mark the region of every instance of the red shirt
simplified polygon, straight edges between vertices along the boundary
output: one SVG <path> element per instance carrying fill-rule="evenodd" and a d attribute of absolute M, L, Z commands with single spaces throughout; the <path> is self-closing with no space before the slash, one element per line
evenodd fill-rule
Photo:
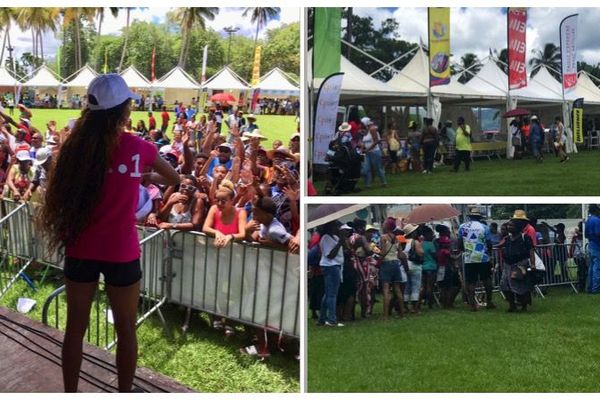
<path fill-rule="evenodd" d="M 533 244 L 533 246 L 537 246 L 537 242 L 536 231 L 534 227 L 530 224 L 527 224 L 524 229 L 523 232 L 525 235 L 529 236 Z"/>
<path fill-rule="evenodd" d="M 154 117 L 152 116 L 150 117 L 149 118 L 149 130 L 156 129 L 156 121 Z"/>
<path fill-rule="evenodd" d="M 161 114 L 162 121 L 162 125 L 164 126 L 168 125 L 169 119 L 170 119 L 169 114 L 167 111 L 163 111 Z"/>
<path fill-rule="evenodd" d="M 129 262 L 140 258 L 140 249 L 136 227 L 135 213 L 137 206 L 139 194 L 139 186 L 146 167 L 151 166 L 155 160 L 158 152 L 157 148 L 153 143 L 147 142 L 136 136 L 123 133 L 120 137 L 120 142 L 106 176 L 99 201 L 93 211 L 90 225 L 85 228 L 74 243 L 66 247 L 66 256 L 81 259 L 114 262 Z"/>

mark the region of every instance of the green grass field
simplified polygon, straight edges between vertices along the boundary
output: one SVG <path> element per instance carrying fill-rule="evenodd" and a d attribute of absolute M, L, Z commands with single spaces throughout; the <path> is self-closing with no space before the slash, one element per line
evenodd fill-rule
<path fill-rule="evenodd" d="M 294 116 L 259 115 L 256 122 L 264 136 L 268 137 L 268 141 L 265 141 L 264 146 L 269 149 L 272 148 L 271 144 L 273 140 L 279 139 L 287 146 L 292 133 L 296 131 L 296 124 Z M 45 133 L 47 120 L 56 120 L 59 128 L 66 126 L 69 119 L 80 116 L 80 110 L 32 109 L 33 116 L 32 120 L 32 124 Z M 140 118 L 148 125 L 148 121 L 147 112 L 134 111 L 131 116 L 134 128 Z M 160 113 L 153 112 L 158 124 L 160 124 Z M 171 124 L 175 115 L 171 112 Z M 15 110 L 14 118 L 18 117 L 18 112 Z M 170 138 L 170 126 L 167 133 Z"/>
<path fill-rule="evenodd" d="M 199 392 L 299 392 L 299 362 L 293 358 L 293 354 L 274 353 L 265 363 L 241 354 L 238 349 L 250 344 L 250 333 L 239 330 L 234 338 L 226 339 L 222 332 L 217 332 L 209 325 L 207 315 L 194 313 L 187 334 L 183 335 L 180 328 L 184 321 L 185 309 L 172 305 L 167 305 L 162 308 L 172 339 L 168 339 L 158 318 L 155 313 L 138 328 L 138 342 L 139 352 L 138 365 L 150 368 L 176 380 Z M 15 310 L 18 297 L 28 297 L 37 300 L 37 304 L 27 317 L 41 321 L 43 303 L 53 290 L 63 283 L 59 280 L 50 279 L 34 293 L 21 279 L 16 283 L 0 301 L 0 305 Z M 61 325 L 65 323 L 66 307 L 64 300 L 60 302 Z M 104 330 L 100 329 L 100 336 L 104 338 Z M 96 343 L 94 335 L 90 343 Z M 34 276 L 32 271 L 28 271 L 29 276 Z M 92 321 L 96 317 L 92 313 Z"/>
<path fill-rule="evenodd" d="M 425 310 L 421 316 L 412 316 L 403 320 L 393 318 L 388 321 L 381 320 L 381 303 L 376 303 L 375 315 L 366 320 L 349 323 L 343 328 L 316 327 L 313 320 L 308 322 L 308 391 L 313 392 L 598 392 L 597 378 L 600 373 L 600 349 L 597 338 L 600 321 L 599 305 L 600 297 L 584 294 L 573 294 L 566 288 L 551 288 L 545 299 L 535 298 L 532 309 L 526 313 L 509 314 L 499 294 L 495 294 L 497 309 L 471 313 L 464 304 L 453 310 Z"/>
<path fill-rule="evenodd" d="M 531 158 L 519 160 L 476 159 L 471 165 L 471 172 L 464 172 L 464 163 L 458 173 L 454 173 L 451 166 L 442 166 L 435 168 L 433 174 L 425 175 L 409 172 L 393 175 L 387 171 L 388 186 L 384 188 L 376 177 L 370 190 L 363 190 L 352 195 L 365 196 L 410 196 L 414 195 L 431 196 L 486 196 L 505 195 L 518 196 L 547 195 L 594 196 L 600 194 L 600 169 L 597 165 L 600 161 L 600 151 L 592 150 L 584 150 L 577 154 L 571 154 L 569 162 L 562 164 L 552 155 L 546 154 L 543 163 L 537 163 Z M 315 186 L 319 194 L 324 194 L 325 180 L 322 178 L 315 181 Z M 364 181 L 361 177 L 357 187 L 364 188 Z"/>

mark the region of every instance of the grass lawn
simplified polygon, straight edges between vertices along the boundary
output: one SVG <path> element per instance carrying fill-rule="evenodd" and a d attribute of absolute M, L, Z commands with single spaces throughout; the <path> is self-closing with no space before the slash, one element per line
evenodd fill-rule
<path fill-rule="evenodd" d="M 278 139 L 282 141 L 287 146 L 292 133 L 296 131 L 295 116 L 258 115 L 256 122 L 264 136 L 268 137 L 269 140 L 264 143 L 265 148 L 270 149 L 272 141 Z M 32 124 L 45 133 L 47 120 L 56 120 L 59 129 L 67 125 L 68 119 L 80 116 L 80 111 L 68 109 L 67 110 L 45 109 L 31 109 L 33 115 Z M 148 122 L 147 112 L 134 111 L 131 116 L 134 128 L 140 118 L 144 120 L 147 126 Z M 160 126 L 160 113 L 154 112 L 157 122 Z M 171 124 L 174 120 L 174 113 L 171 113 Z M 18 113 L 16 110 L 13 118 L 18 118 Z M 170 131 L 171 125 L 166 135 L 171 136 Z"/>
<path fill-rule="evenodd" d="M 572 294 L 566 288 L 551 288 L 545 299 L 534 298 L 533 309 L 526 313 L 508 314 L 499 294 L 495 294 L 498 309 L 471 313 L 463 304 L 450 311 L 436 309 L 402 320 L 395 318 L 385 322 L 381 318 L 381 303 L 377 303 L 375 315 L 368 319 L 350 323 L 342 328 L 316 327 L 313 320 L 308 322 L 308 391 L 313 392 L 598 392 L 597 378 L 600 373 L 600 349 L 597 338 L 600 321 L 598 310 L 600 297 L 584 294 Z"/>
<path fill-rule="evenodd" d="M 597 165 L 600 161 L 600 151 L 584 150 L 577 154 L 571 154 L 569 162 L 562 164 L 552 155 L 546 154 L 544 162 L 539 164 L 530 158 L 519 160 L 476 159 L 471 165 L 471 172 L 464 172 L 464 163 L 458 173 L 452 172 L 452 166 L 438 166 L 431 175 L 410 172 L 393 175 L 387 171 L 388 186 L 384 188 L 376 177 L 369 191 L 365 189 L 353 195 L 368 196 L 406 196 L 411 195 L 434 196 L 479 196 L 510 195 L 514 196 L 543 195 L 595 196 L 600 194 L 600 169 Z M 315 181 L 315 186 L 319 194 L 324 194 L 325 180 L 322 178 Z M 364 182 L 362 178 L 356 187 L 364 188 Z"/>
<path fill-rule="evenodd" d="M 138 365 L 150 368 L 174 379 L 200 392 L 299 392 L 299 362 L 293 358 L 293 354 L 274 353 L 265 363 L 241 354 L 239 348 L 250 344 L 250 335 L 242 331 L 230 340 L 226 340 L 222 332 L 217 332 L 209 326 L 206 315 L 194 313 L 187 334 L 183 335 L 180 328 L 183 323 L 185 312 L 183 308 L 167 304 L 162 309 L 173 339 L 168 339 L 161 323 L 155 314 L 138 328 L 138 338 L 139 352 Z M 45 300 L 55 288 L 63 283 L 58 280 L 49 280 L 34 293 L 21 279 L 0 301 L 0 305 L 15 310 L 18 297 L 28 297 L 37 300 L 37 304 L 27 317 L 41 321 L 42 306 Z M 60 300 L 61 324 L 65 323 L 66 309 L 64 300 Z M 102 329 L 99 335 L 105 335 Z M 90 341 L 95 343 L 95 338 Z"/>

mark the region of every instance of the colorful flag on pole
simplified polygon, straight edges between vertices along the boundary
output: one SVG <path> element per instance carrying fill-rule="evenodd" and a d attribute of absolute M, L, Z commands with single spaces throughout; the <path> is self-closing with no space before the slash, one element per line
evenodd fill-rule
<path fill-rule="evenodd" d="M 326 8 L 315 8 L 314 33 L 313 66 L 313 74 L 315 78 L 325 78 L 332 74 L 340 71 L 341 53 L 341 8 L 328 7 Z"/>
<path fill-rule="evenodd" d="M 507 44 L 508 52 L 507 52 L 509 71 L 509 89 L 516 89 L 527 86 L 527 76 L 525 58 L 526 60 L 526 38 L 527 8 L 509 8 L 508 15 L 508 31 Z"/>
<path fill-rule="evenodd" d="M 105 48 L 104 63 L 103 69 L 103 73 L 106 74 L 108 73 L 108 48 Z"/>
<path fill-rule="evenodd" d="M 577 79 L 576 41 L 577 33 L 577 21 L 578 13 L 564 18 L 560 24 L 560 40 L 561 62 L 561 71 L 564 93 L 576 87 Z"/>
<path fill-rule="evenodd" d="M 258 84 L 260 80 L 260 74 L 261 52 L 262 48 L 261 46 L 257 46 L 255 50 L 253 66 L 252 74 L 251 85 L 254 86 Z"/>
<path fill-rule="evenodd" d="M 155 47 L 153 47 L 152 55 L 151 60 L 151 82 L 154 82 L 156 78 L 155 77 L 155 60 L 156 56 Z"/>
<path fill-rule="evenodd" d="M 207 59 L 208 49 L 208 45 L 207 45 L 204 47 L 203 54 L 202 70 L 201 75 L 201 83 L 204 83 L 206 80 L 206 71 Z"/>
<path fill-rule="evenodd" d="M 441 8 L 428 8 L 428 30 L 429 52 L 430 87 L 449 84 L 450 82 L 450 8 L 445 7 Z"/>
<path fill-rule="evenodd" d="M 573 103 L 573 133 L 574 143 L 579 144 L 584 144 L 583 123 L 583 118 L 584 98 L 577 98 Z"/>
<path fill-rule="evenodd" d="M 59 46 L 57 50 L 56 59 L 56 65 L 57 73 L 59 76 L 63 76 L 61 74 L 61 47 L 63 46 Z"/>
<path fill-rule="evenodd" d="M 260 89 L 258 88 L 256 89 L 254 89 L 251 102 L 250 112 L 253 112 L 256 108 L 256 106 L 258 102 L 260 94 Z"/>

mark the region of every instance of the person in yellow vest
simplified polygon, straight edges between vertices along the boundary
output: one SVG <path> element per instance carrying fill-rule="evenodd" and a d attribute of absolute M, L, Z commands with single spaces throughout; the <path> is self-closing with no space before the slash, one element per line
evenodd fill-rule
<path fill-rule="evenodd" d="M 458 126 L 456 130 L 456 155 L 454 159 L 454 172 L 458 172 L 461 162 L 464 161 L 465 165 L 465 170 L 470 171 L 471 155 L 472 148 L 471 143 L 471 134 L 472 134 L 470 126 L 466 124 L 464 119 L 461 115 L 457 120 Z"/>

